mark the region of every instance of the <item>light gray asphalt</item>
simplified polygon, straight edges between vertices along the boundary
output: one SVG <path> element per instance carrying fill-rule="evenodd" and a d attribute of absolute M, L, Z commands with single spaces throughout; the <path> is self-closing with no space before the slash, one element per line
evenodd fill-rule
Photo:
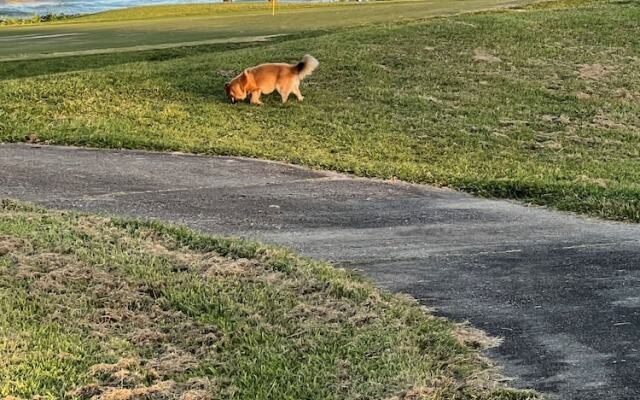
<path fill-rule="evenodd" d="M 422 186 L 359 179 L 280 164 L 236 158 L 14 145 L 0 145 L 0 198 L 18 198 L 55 208 L 133 216 L 183 223 L 203 231 L 255 238 L 268 242 L 286 245 L 304 254 L 361 270 L 384 288 L 411 294 L 440 314 L 458 320 L 465 320 L 506 340 L 491 354 L 519 386 L 531 387 L 561 399 L 640 399 L 640 226 L 604 222 L 503 201 L 481 199 L 457 192 Z"/>

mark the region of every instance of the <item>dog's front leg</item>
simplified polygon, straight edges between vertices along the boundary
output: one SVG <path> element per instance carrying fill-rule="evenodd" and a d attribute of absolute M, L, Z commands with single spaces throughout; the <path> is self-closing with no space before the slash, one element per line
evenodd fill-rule
<path fill-rule="evenodd" d="M 251 91 L 251 96 L 250 103 L 254 105 L 261 105 L 262 103 L 260 100 L 261 92 L 259 91 L 253 91 L 252 93 Z"/>

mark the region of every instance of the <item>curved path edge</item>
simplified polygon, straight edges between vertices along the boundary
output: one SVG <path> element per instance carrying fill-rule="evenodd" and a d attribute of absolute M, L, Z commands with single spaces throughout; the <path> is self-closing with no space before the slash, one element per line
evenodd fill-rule
<path fill-rule="evenodd" d="M 300 253 L 361 271 L 383 288 L 411 294 L 439 314 L 457 320 L 468 320 L 479 328 L 505 339 L 502 345 L 490 353 L 519 386 L 532 387 L 560 399 L 640 399 L 640 241 L 640 226 L 595 220 L 506 201 L 482 199 L 454 191 L 424 186 L 357 178 L 278 163 L 231 157 L 214 157 L 134 151 L 119 151 L 8 144 L 0 146 L 0 198 L 16 198 L 53 208 L 148 218 L 185 224 L 204 232 L 254 238 L 292 248 Z"/>

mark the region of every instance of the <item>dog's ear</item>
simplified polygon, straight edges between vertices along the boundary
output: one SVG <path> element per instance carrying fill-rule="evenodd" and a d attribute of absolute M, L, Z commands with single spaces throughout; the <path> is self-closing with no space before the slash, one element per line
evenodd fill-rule
<path fill-rule="evenodd" d="M 255 79 L 252 73 L 250 68 L 246 68 L 243 72 L 242 76 L 245 90 L 251 90 L 256 87 L 256 84 Z"/>
<path fill-rule="evenodd" d="M 245 69 L 238 77 L 238 82 L 242 84 L 242 85 L 246 85 L 249 79 L 249 76 L 248 69 Z"/>

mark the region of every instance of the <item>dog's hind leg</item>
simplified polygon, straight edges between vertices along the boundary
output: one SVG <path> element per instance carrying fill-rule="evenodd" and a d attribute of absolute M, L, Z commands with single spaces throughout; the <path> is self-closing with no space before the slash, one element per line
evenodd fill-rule
<path fill-rule="evenodd" d="M 280 90 L 279 92 L 282 98 L 282 102 L 285 103 L 288 101 L 288 98 L 290 94 L 290 90 Z"/>
<path fill-rule="evenodd" d="M 304 98 L 304 97 L 301 93 L 298 86 L 296 85 L 293 89 L 292 91 L 296 97 L 297 97 L 298 101 L 302 101 Z"/>
<path fill-rule="evenodd" d="M 251 96 L 250 103 L 256 105 L 261 105 L 262 103 L 260 100 L 261 92 L 259 91 L 255 91 L 251 93 Z"/>
<path fill-rule="evenodd" d="M 285 103 L 287 102 L 291 92 L 295 90 L 294 87 L 291 82 L 287 82 L 286 84 L 281 86 L 277 86 L 276 89 L 281 96 L 282 98 L 282 102 Z"/>

